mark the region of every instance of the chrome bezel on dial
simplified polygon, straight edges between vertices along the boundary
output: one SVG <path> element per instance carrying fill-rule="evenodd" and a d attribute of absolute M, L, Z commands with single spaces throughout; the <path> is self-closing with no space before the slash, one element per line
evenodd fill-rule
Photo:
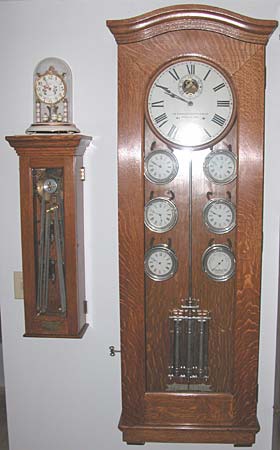
<path fill-rule="evenodd" d="M 215 150 L 210 152 L 206 157 L 204 161 L 203 167 L 204 173 L 208 180 L 215 183 L 216 184 L 222 185 L 227 184 L 235 180 L 235 179 L 237 175 L 237 158 L 235 154 L 231 151 L 226 149 L 218 149 L 220 150 Z M 226 177 L 222 179 L 217 178 L 213 175 L 209 169 L 210 161 L 211 163 L 212 158 L 217 156 L 218 155 L 224 155 L 231 159 L 234 165 L 234 169 L 233 173 Z"/>
<path fill-rule="evenodd" d="M 167 244 L 159 244 L 152 247 L 145 253 L 144 264 L 144 270 L 146 275 L 151 279 L 155 281 L 164 281 L 169 279 L 173 277 L 177 271 L 178 266 L 178 262 L 177 257 L 174 251 L 169 248 Z M 156 252 L 160 252 L 164 253 L 170 257 L 172 264 L 172 265 L 168 273 L 162 275 L 154 274 L 149 267 L 149 260 Z"/>
<path fill-rule="evenodd" d="M 204 252 L 202 256 L 202 270 L 206 273 L 208 277 L 215 281 L 223 282 L 228 280 L 233 277 L 235 273 L 235 269 L 236 263 L 235 257 L 228 245 L 222 244 L 213 244 L 207 248 Z M 209 268 L 207 264 L 210 257 L 216 253 L 223 253 L 227 255 L 230 259 L 231 264 L 228 270 L 222 274 L 218 275 L 212 272 Z"/>
<path fill-rule="evenodd" d="M 216 198 L 218 199 L 212 199 L 204 206 L 203 213 L 203 220 L 208 230 L 216 234 L 222 234 L 227 233 L 236 227 L 236 209 L 234 204 L 230 201 L 226 199 L 220 198 Z M 230 223 L 226 226 L 219 228 L 220 227 L 216 227 L 209 221 L 209 217 L 208 215 L 213 205 L 220 205 L 218 204 L 226 205 L 230 210 L 232 214 L 232 219 Z"/>
<path fill-rule="evenodd" d="M 156 197 L 152 199 L 145 205 L 144 214 L 144 222 L 147 228 L 148 228 L 152 231 L 159 233 L 163 233 L 168 231 L 172 229 L 176 224 L 178 219 L 178 210 L 175 204 L 169 199 L 162 197 Z M 171 217 L 169 220 L 168 224 L 167 224 L 163 226 L 159 226 L 155 224 L 153 224 L 149 218 L 149 209 L 155 205 L 157 203 L 161 203 L 159 202 L 166 204 L 171 210 Z"/>
<path fill-rule="evenodd" d="M 166 184 L 170 182 L 175 178 L 177 174 L 179 169 L 179 165 L 178 161 L 176 157 L 171 151 L 162 149 L 158 149 L 160 150 L 154 150 L 149 153 L 145 158 L 144 165 L 144 174 L 147 179 L 151 182 L 157 184 Z M 160 154 L 162 154 L 166 156 L 170 159 L 172 166 L 172 170 L 170 174 L 164 178 L 158 178 L 154 176 L 153 175 L 149 170 L 149 163 L 151 159 Z"/>

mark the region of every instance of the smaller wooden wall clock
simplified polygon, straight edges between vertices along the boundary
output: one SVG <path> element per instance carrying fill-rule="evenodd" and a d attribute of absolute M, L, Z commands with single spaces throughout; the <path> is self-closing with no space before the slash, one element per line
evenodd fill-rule
<path fill-rule="evenodd" d="M 5 137 L 10 145 L 16 150 L 20 160 L 20 187 L 23 273 L 26 336 L 49 337 L 82 337 L 87 327 L 86 318 L 85 286 L 84 275 L 83 207 L 83 155 L 92 138 L 78 134 L 48 135 L 39 134 L 34 136 L 25 135 Z"/>
<path fill-rule="evenodd" d="M 35 70 L 34 83 L 34 122 L 28 130 L 26 135 L 7 136 L 6 139 L 19 155 L 20 169 L 20 189 L 23 273 L 26 336 L 43 337 L 62 337 L 77 338 L 82 337 L 87 327 L 84 270 L 83 205 L 83 182 L 84 178 L 83 155 L 92 138 L 75 133 L 79 130 L 72 124 L 72 90 L 70 69 L 63 61 L 56 58 L 47 58 L 39 63 Z"/>
<path fill-rule="evenodd" d="M 278 22 L 253 19 L 217 8 L 201 5 L 180 5 L 165 8 L 130 19 L 107 21 L 108 25 L 118 44 L 119 89 L 118 148 L 119 178 L 120 299 L 123 408 L 120 423 L 124 441 L 129 443 L 160 442 L 226 443 L 242 446 L 252 446 L 259 426 L 256 416 L 262 233 L 263 148 L 265 71 L 265 45 Z"/>

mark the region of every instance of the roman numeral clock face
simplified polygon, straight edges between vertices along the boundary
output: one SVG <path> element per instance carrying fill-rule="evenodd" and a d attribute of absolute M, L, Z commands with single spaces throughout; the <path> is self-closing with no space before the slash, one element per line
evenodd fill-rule
<path fill-rule="evenodd" d="M 154 79 L 148 92 L 147 105 L 147 114 L 148 120 L 159 136 L 169 143 L 179 147 L 203 148 L 221 138 L 232 124 L 235 116 L 235 104 L 233 91 L 227 78 L 215 67 L 207 63 L 195 60 L 186 60 L 169 65 Z"/>

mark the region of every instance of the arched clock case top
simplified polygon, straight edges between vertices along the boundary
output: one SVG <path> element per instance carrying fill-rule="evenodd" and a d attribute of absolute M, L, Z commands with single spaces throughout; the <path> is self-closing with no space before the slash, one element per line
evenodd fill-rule
<path fill-rule="evenodd" d="M 108 21 L 107 24 L 119 45 L 118 60 L 119 111 L 118 117 L 120 297 L 122 384 L 122 413 L 119 426 L 127 443 L 157 442 L 230 443 L 236 445 L 253 445 L 259 427 L 257 416 L 257 388 L 261 263 L 264 118 L 264 73 L 265 45 L 278 22 L 250 18 L 218 8 L 202 5 L 179 5 L 160 9 L 130 19 Z M 163 225 L 164 219 L 160 212 L 151 217 L 162 229 L 144 223 L 145 206 L 153 199 L 168 197 L 172 191 L 172 200 L 178 212 L 176 223 L 171 227 Z M 193 119 L 204 118 L 209 135 L 204 141 L 175 139 L 181 118 L 187 122 L 194 110 Z M 207 90 L 207 72 L 217 73 L 218 79 L 208 88 L 215 108 L 197 107 Z M 168 248 L 176 258 L 176 271 L 172 269 L 172 264 L 160 250 Z M 144 260 L 151 254 L 156 256 L 145 275 Z M 168 154 L 177 161 L 176 168 L 160 159 Z M 145 175 L 144 168 L 149 160 L 154 167 L 150 170 L 156 177 Z M 224 89 L 231 93 L 223 98 L 214 95 Z M 219 205 L 226 206 L 224 217 L 219 214 Z M 153 106 L 155 113 L 149 114 L 148 100 Z M 153 88 L 161 93 L 153 97 Z"/>

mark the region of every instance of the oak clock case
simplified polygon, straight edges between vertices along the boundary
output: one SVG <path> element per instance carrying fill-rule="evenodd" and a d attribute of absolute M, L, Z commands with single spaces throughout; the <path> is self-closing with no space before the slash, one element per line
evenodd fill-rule
<path fill-rule="evenodd" d="M 256 413 L 260 295 L 262 219 L 264 64 L 265 46 L 277 23 L 249 18 L 221 9 L 199 5 L 184 5 L 165 8 L 130 19 L 106 22 L 119 46 L 119 115 L 118 120 L 120 281 L 121 342 L 123 407 L 119 426 L 127 443 L 161 442 L 226 443 L 249 446 L 253 444 L 259 427 Z"/>
<path fill-rule="evenodd" d="M 22 248 L 25 319 L 25 337 L 52 337 L 81 338 L 87 330 L 84 268 L 83 213 L 83 155 L 92 138 L 77 134 L 49 135 L 35 134 L 37 135 L 9 136 L 5 138 L 17 152 L 20 162 L 20 188 L 21 210 Z"/>

